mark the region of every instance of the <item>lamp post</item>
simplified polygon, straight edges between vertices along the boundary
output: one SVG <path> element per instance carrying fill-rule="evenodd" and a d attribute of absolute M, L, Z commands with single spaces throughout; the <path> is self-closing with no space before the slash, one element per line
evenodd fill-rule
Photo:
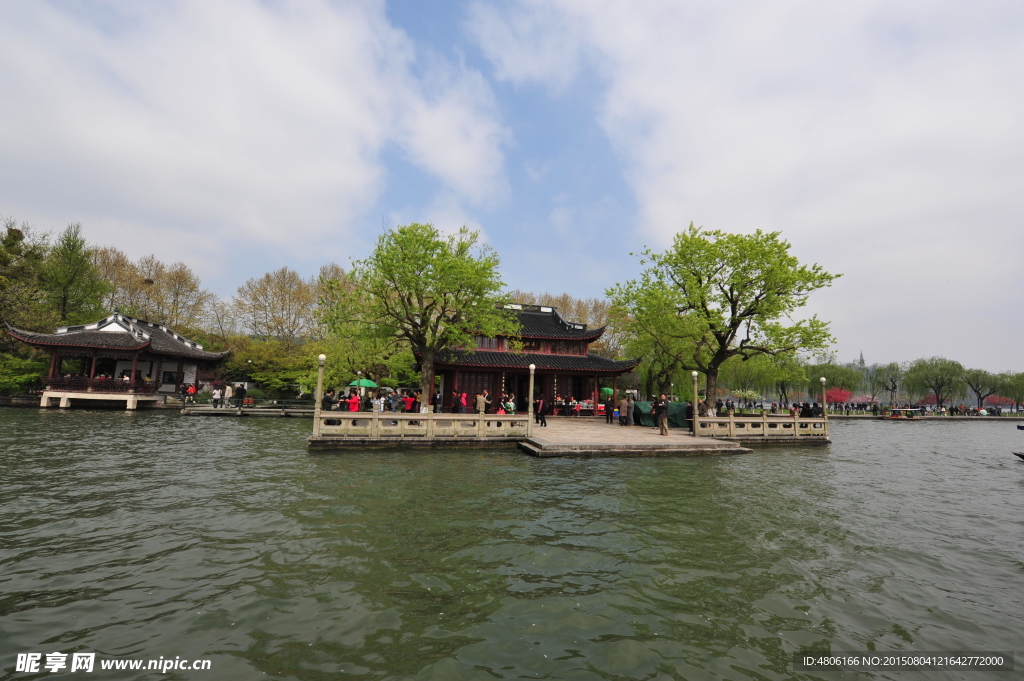
<path fill-rule="evenodd" d="M 822 412 L 823 418 L 827 420 L 827 406 L 825 388 L 826 380 L 825 376 L 820 378 L 821 390 L 821 396 Z"/>
<path fill-rule="evenodd" d="M 318 357 L 318 366 L 317 383 L 315 395 L 314 414 L 314 433 L 319 436 L 321 422 L 319 418 L 321 410 L 321 406 L 323 395 L 323 387 L 325 368 L 326 355 L 320 354 Z"/>
<path fill-rule="evenodd" d="M 697 436 L 699 427 L 698 422 L 698 379 L 699 373 L 695 370 L 691 372 L 693 388 L 692 419 L 693 436 Z"/>
<path fill-rule="evenodd" d="M 532 428 L 534 420 L 534 380 L 536 365 L 531 363 L 529 366 L 530 376 L 529 381 L 528 404 L 528 422 L 527 431 L 529 436 L 532 436 Z"/>
<path fill-rule="evenodd" d="M 364 388 L 362 384 L 361 377 L 361 371 L 357 371 L 357 379 L 356 383 L 357 385 L 357 389 L 361 398 L 364 394 Z"/>

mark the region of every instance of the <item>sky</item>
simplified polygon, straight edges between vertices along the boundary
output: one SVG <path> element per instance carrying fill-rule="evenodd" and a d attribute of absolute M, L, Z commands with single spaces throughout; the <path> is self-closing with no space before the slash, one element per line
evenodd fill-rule
<path fill-rule="evenodd" d="M 427 221 L 448 232 L 469 225 L 499 252 L 508 287 L 600 298 L 607 287 L 639 275 L 638 251 L 664 248 L 690 224 L 731 232 L 780 231 L 800 260 L 843 275 L 831 288 L 814 294 L 804 311 L 831 321 L 839 361 L 890 362 L 940 354 L 986 370 L 1024 370 L 1016 342 L 1024 333 L 1024 86 L 1024 2 L 950 0 L 694 2 L 682 0 L 477 0 L 443 3 L 303 0 L 136 2 L 0 0 L 0 214 L 48 231 L 79 221 L 90 242 L 188 264 L 217 295 L 230 296 L 243 281 L 285 265 L 311 276 L 326 262 L 365 258 L 383 227 Z"/>

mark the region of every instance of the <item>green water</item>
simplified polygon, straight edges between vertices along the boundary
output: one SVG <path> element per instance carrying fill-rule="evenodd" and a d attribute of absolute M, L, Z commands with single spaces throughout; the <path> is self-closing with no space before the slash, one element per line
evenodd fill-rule
<path fill-rule="evenodd" d="M 802 648 L 841 650 L 1013 650 L 1022 640 L 1024 611 L 1024 464 L 1009 453 L 1024 448 L 1024 435 L 1008 423 L 834 423 L 832 447 L 767 449 L 748 456 L 660 459 L 536 460 L 511 451 L 308 454 L 304 446 L 309 420 L 184 418 L 169 412 L 143 413 L 0 409 L 0 678 L 59 678 L 55 673 L 14 673 L 17 652 L 95 652 L 99 658 L 210 658 L 211 672 L 76 672 L 71 678 L 364 679 L 719 679 L 864 678 L 853 673 L 794 673 L 789 657 Z M 905 677 L 937 679 L 986 678 L 985 672 L 910 672 Z M 1018 672 L 989 673 L 991 678 L 1013 678 Z"/>

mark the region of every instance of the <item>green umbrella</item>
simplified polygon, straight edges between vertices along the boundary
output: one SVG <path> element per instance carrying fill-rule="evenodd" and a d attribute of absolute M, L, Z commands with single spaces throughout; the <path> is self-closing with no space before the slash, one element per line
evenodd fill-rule
<path fill-rule="evenodd" d="M 373 388 L 378 387 L 376 383 L 368 379 L 358 379 L 351 382 L 349 386 L 365 387 L 369 387 Z"/>
<path fill-rule="evenodd" d="M 613 390 L 612 388 L 608 387 L 602 387 L 600 390 L 600 394 L 603 395 L 612 395 L 614 391 Z"/>

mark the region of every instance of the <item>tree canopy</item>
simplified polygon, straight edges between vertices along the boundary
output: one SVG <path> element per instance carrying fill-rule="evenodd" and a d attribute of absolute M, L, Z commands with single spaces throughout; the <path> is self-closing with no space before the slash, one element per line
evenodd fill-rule
<path fill-rule="evenodd" d="M 414 223 L 385 231 L 378 239 L 374 250 L 367 259 L 353 262 L 348 289 L 334 285 L 335 303 L 323 316 L 330 329 L 338 334 L 353 332 L 398 338 L 412 350 L 421 365 L 420 389 L 426 396 L 433 392 L 434 362 L 444 349 L 474 348 L 476 335 L 518 337 L 520 331 L 515 315 L 503 307 L 509 302 L 498 269 L 500 260 L 493 250 L 479 242 L 479 233 L 464 227 L 454 234 L 444 235 L 432 225 Z"/>
<path fill-rule="evenodd" d="M 685 371 L 698 370 L 706 375 L 708 400 L 715 399 L 720 368 L 730 359 L 748 360 L 759 355 L 794 355 L 798 352 L 824 349 L 833 342 L 827 323 L 815 317 L 790 322 L 793 313 L 806 304 L 809 294 L 832 283 L 839 275 L 830 274 L 818 265 L 804 266 L 790 252 L 791 245 L 776 232 L 761 232 L 745 235 L 699 229 L 691 224 L 689 229 L 676 235 L 671 248 L 661 254 L 646 248 L 640 256 L 640 264 L 646 266 L 639 279 L 614 286 L 606 291 L 615 306 L 623 310 L 627 333 L 647 339 L 669 355 L 678 359 Z"/>
<path fill-rule="evenodd" d="M 921 395 L 929 393 L 933 396 L 939 408 L 962 392 L 964 369 L 962 365 L 958 362 L 941 357 L 934 357 L 926 359 L 918 359 L 911 363 L 905 372 L 903 379 L 906 390 Z"/>

